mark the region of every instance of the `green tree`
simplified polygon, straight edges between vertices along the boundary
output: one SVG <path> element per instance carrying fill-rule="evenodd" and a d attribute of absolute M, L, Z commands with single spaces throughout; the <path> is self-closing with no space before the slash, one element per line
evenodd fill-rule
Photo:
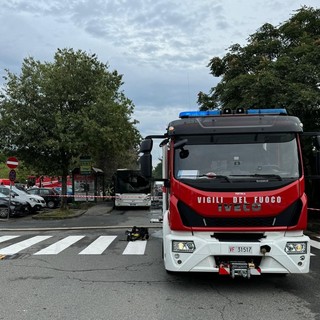
<path fill-rule="evenodd" d="M 277 27 L 268 23 L 263 25 L 257 32 L 249 37 L 248 42 L 244 47 L 237 44 L 231 46 L 228 53 L 223 57 L 213 57 L 208 65 L 211 73 L 214 77 L 220 77 L 221 81 L 207 94 L 200 92 L 198 98 L 201 111 L 215 108 L 228 107 L 234 109 L 238 107 L 251 108 L 285 108 L 294 115 L 298 115 L 302 120 L 306 129 L 312 131 L 320 126 L 320 114 L 315 112 L 320 105 L 320 9 L 302 7 L 287 21 Z"/>
<path fill-rule="evenodd" d="M 6 151 L 16 155 L 25 164 L 43 174 L 62 175 L 63 193 L 66 194 L 66 177 L 76 164 L 76 160 L 82 155 L 88 155 L 92 157 L 95 163 L 104 169 L 129 160 L 135 162 L 137 158 L 137 149 L 141 136 L 135 127 L 136 121 L 131 119 L 134 108 L 132 101 L 128 99 L 120 89 L 122 84 L 122 76 L 116 71 L 109 71 L 107 64 L 99 62 L 95 54 L 90 55 L 80 50 L 76 52 L 72 49 L 58 49 L 54 56 L 53 62 L 40 62 L 31 57 L 24 59 L 20 75 L 17 75 L 6 69 L 5 84 L 2 89 L 0 108 L 0 133 L 2 148 Z"/>
<path fill-rule="evenodd" d="M 290 19 L 276 27 L 268 23 L 264 25 L 248 38 L 248 42 L 244 47 L 237 44 L 231 46 L 224 57 L 213 57 L 208 64 L 211 74 L 215 77 L 219 77 L 220 82 L 207 93 L 199 92 L 198 101 L 201 110 L 205 110 L 228 107 L 234 110 L 238 107 L 249 108 L 286 108 L 290 114 L 298 116 L 304 125 L 305 131 L 319 131 L 320 122 L 320 10 L 305 6 L 295 12 Z M 304 144 L 304 150 L 305 168 L 307 173 L 312 173 L 314 157 L 311 151 L 310 142 L 306 140 Z M 318 181 L 309 182 L 308 189 L 313 193 L 319 193 Z M 319 202 L 317 194 L 310 197 L 313 201 Z"/>
<path fill-rule="evenodd" d="M 159 164 L 158 162 L 153 171 L 152 177 L 153 175 L 154 179 L 161 179 L 162 177 L 162 159 L 159 158 L 159 162 L 160 160 Z"/>

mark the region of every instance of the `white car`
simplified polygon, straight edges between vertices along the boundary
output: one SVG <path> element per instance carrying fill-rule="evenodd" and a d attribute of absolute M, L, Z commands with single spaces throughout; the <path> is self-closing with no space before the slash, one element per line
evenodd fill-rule
<path fill-rule="evenodd" d="M 36 195 L 32 195 L 27 193 L 27 192 L 20 189 L 12 185 L 11 189 L 15 198 L 18 199 L 26 201 L 28 203 L 28 207 L 30 212 L 35 212 L 40 210 L 46 207 L 46 203 L 43 197 Z M 0 192 L 6 195 L 10 195 L 10 187 L 8 186 L 0 186 Z"/>

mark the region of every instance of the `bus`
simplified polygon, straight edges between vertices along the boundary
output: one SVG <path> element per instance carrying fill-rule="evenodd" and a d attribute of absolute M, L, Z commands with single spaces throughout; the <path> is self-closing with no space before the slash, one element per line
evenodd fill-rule
<path fill-rule="evenodd" d="M 150 208 L 151 204 L 151 184 L 149 180 L 142 176 L 141 172 L 139 170 L 121 169 L 117 169 L 112 178 L 114 206 L 115 208 L 120 207 L 139 207 Z"/>

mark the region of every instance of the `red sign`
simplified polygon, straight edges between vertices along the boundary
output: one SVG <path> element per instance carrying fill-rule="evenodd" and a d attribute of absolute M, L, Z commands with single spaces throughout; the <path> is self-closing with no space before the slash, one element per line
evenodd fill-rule
<path fill-rule="evenodd" d="M 8 168 L 13 169 L 14 169 L 18 166 L 18 162 L 17 158 L 13 157 L 9 157 L 7 160 L 6 165 L 7 163 Z"/>

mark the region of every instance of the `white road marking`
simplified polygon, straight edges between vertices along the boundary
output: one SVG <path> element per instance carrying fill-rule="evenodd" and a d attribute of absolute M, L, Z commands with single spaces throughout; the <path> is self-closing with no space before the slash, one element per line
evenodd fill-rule
<path fill-rule="evenodd" d="M 116 236 L 101 236 L 98 238 L 87 247 L 78 254 L 80 255 L 89 255 L 102 254 L 113 241 L 115 240 Z"/>
<path fill-rule="evenodd" d="M 61 252 L 83 238 L 85 236 L 69 236 L 65 238 L 33 254 L 36 255 L 52 255 L 57 254 Z"/>
<path fill-rule="evenodd" d="M 33 245 L 52 237 L 53 236 L 35 236 L 31 238 L 17 243 L 4 248 L 0 250 L 0 254 L 8 255 L 12 255 L 17 253 L 23 250 L 32 246 Z"/>
<path fill-rule="evenodd" d="M 19 237 L 19 235 L 15 235 L 17 236 L 1 236 L 0 239 L 0 243 L 13 239 Z"/>
<path fill-rule="evenodd" d="M 128 242 L 128 244 L 126 248 L 123 253 L 123 255 L 143 255 L 145 251 L 146 247 L 147 241 L 142 241 L 136 240 L 138 241 L 132 241 Z"/>
<path fill-rule="evenodd" d="M 316 248 L 319 249 L 320 249 L 320 242 L 310 239 L 310 244 L 311 246 Z"/>

